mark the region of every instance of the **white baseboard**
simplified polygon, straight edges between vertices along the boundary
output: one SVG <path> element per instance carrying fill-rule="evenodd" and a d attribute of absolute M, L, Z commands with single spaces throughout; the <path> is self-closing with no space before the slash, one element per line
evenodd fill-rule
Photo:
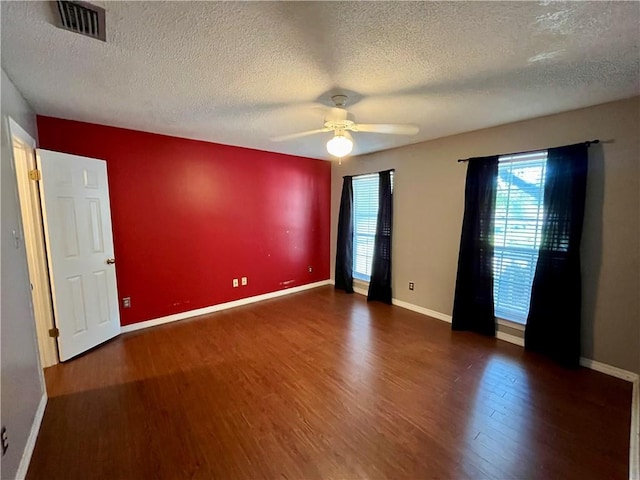
<path fill-rule="evenodd" d="M 393 305 L 413 311 L 448 323 L 452 323 L 452 316 L 445 314 L 416 305 L 403 301 L 394 298 L 392 301 Z"/>
<path fill-rule="evenodd" d="M 524 347 L 524 343 L 525 341 L 523 337 L 520 337 L 513 335 L 505 333 L 506 332 L 497 331 L 496 333 L 496 337 L 497 339 L 523 347 Z"/>
<path fill-rule="evenodd" d="M 35 446 L 37 438 L 44 415 L 48 398 L 45 390 L 42 396 L 34 417 L 32 425 L 23 453 L 16 475 L 16 480 L 23 480 L 26 476 L 30 462 Z"/>
<path fill-rule="evenodd" d="M 580 357 L 580 365 L 587 368 L 618 378 L 631 382 L 637 381 L 639 377 L 638 374 L 616 367 L 593 360 L 588 358 Z"/>
<path fill-rule="evenodd" d="M 330 279 L 308 284 L 277 291 L 224 303 L 158 318 L 132 324 L 121 327 L 121 333 L 126 333 L 155 326 L 194 317 L 249 304 L 279 297 L 331 284 Z"/>
<path fill-rule="evenodd" d="M 392 301 L 393 304 L 412 311 L 449 323 L 452 323 L 452 316 L 406 302 L 394 299 Z M 504 332 L 496 331 L 496 338 L 519 346 L 524 347 L 524 338 L 513 335 Z"/>
<path fill-rule="evenodd" d="M 393 298 L 392 300 L 392 304 L 412 311 L 444 321 L 450 323 L 452 322 L 452 317 L 448 315 L 432 310 L 422 307 L 403 301 Z M 365 296 L 369 295 L 366 289 L 354 285 L 353 289 L 355 293 Z M 331 282 L 333 285 L 334 283 L 332 280 Z"/>
<path fill-rule="evenodd" d="M 368 291 L 365 289 L 360 287 L 354 286 L 353 288 L 354 292 L 364 296 L 368 296 Z"/>
<path fill-rule="evenodd" d="M 630 459 L 629 480 L 636 480 L 640 479 L 640 379 L 638 377 L 633 383 L 631 420 L 630 443 Z"/>

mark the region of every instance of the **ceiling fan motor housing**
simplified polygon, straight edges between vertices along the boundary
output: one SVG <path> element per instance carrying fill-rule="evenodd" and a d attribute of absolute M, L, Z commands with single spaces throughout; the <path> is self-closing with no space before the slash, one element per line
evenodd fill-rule
<path fill-rule="evenodd" d="M 342 108 L 346 108 L 347 98 L 349 98 L 345 95 L 339 94 L 331 97 L 336 107 Z"/>
<path fill-rule="evenodd" d="M 339 130 L 351 130 L 355 131 L 355 123 L 350 120 L 347 119 L 343 120 L 329 120 L 324 123 L 325 128 L 338 131 Z"/>

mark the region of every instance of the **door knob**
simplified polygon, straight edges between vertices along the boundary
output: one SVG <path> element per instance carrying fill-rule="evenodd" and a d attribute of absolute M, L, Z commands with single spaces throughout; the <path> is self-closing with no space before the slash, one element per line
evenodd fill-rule
<path fill-rule="evenodd" d="M 106 260 L 106 263 L 110 265 L 115 264 L 115 258 L 110 258 Z"/>

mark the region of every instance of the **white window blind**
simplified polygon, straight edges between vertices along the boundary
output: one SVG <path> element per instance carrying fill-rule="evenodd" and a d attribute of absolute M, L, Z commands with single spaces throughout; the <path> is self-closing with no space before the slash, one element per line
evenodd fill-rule
<path fill-rule="evenodd" d="M 354 278 L 369 282 L 370 280 L 377 222 L 379 195 L 379 173 L 355 176 L 352 179 L 354 206 L 353 265 L 353 274 Z M 393 171 L 391 177 L 391 184 L 393 190 Z"/>
<path fill-rule="evenodd" d="M 546 151 L 500 157 L 495 215 L 494 238 L 494 301 L 496 317 L 524 324 L 529 312 L 531 289 L 537 263 L 540 244 L 543 213 L 544 186 L 547 155 Z"/>
<path fill-rule="evenodd" d="M 357 176 L 353 178 L 354 217 L 353 254 L 353 272 L 354 278 L 366 281 L 370 280 L 373 253 L 377 221 L 378 207 L 379 183 L 379 175 L 377 174 Z"/>

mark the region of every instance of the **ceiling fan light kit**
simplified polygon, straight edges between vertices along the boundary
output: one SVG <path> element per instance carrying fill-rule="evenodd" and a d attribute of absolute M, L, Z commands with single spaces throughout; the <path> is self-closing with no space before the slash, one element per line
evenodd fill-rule
<path fill-rule="evenodd" d="M 273 141 L 285 141 L 299 138 L 314 134 L 333 131 L 335 136 L 326 143 L 326 147 L 329 154 L 340 159 L 350 154 L 353 148 L 353 141 L 349 132 L 363 132 L 385 134 L 408 135 L 415 135 L 420 130 L 416 125 L 394 124 L 359 124 L 350 119 L 347 111 L 345 108 L 347 101 L 347 95 L 335 95 L 331 97 L 335 107 L 331 108 L 330 117 L 326 119 L 323 128 L 273 138 Z"/>
<path fill-rule="evenodd" d="M 337 131 L 334 137 L 327 142 L 326 146 L 328 153 L 336 157 L 341 158 L 346 156 L 350 154 L 353 148 L 353 141 L 348 137 L 348 133 L 341 131 Z"/>

